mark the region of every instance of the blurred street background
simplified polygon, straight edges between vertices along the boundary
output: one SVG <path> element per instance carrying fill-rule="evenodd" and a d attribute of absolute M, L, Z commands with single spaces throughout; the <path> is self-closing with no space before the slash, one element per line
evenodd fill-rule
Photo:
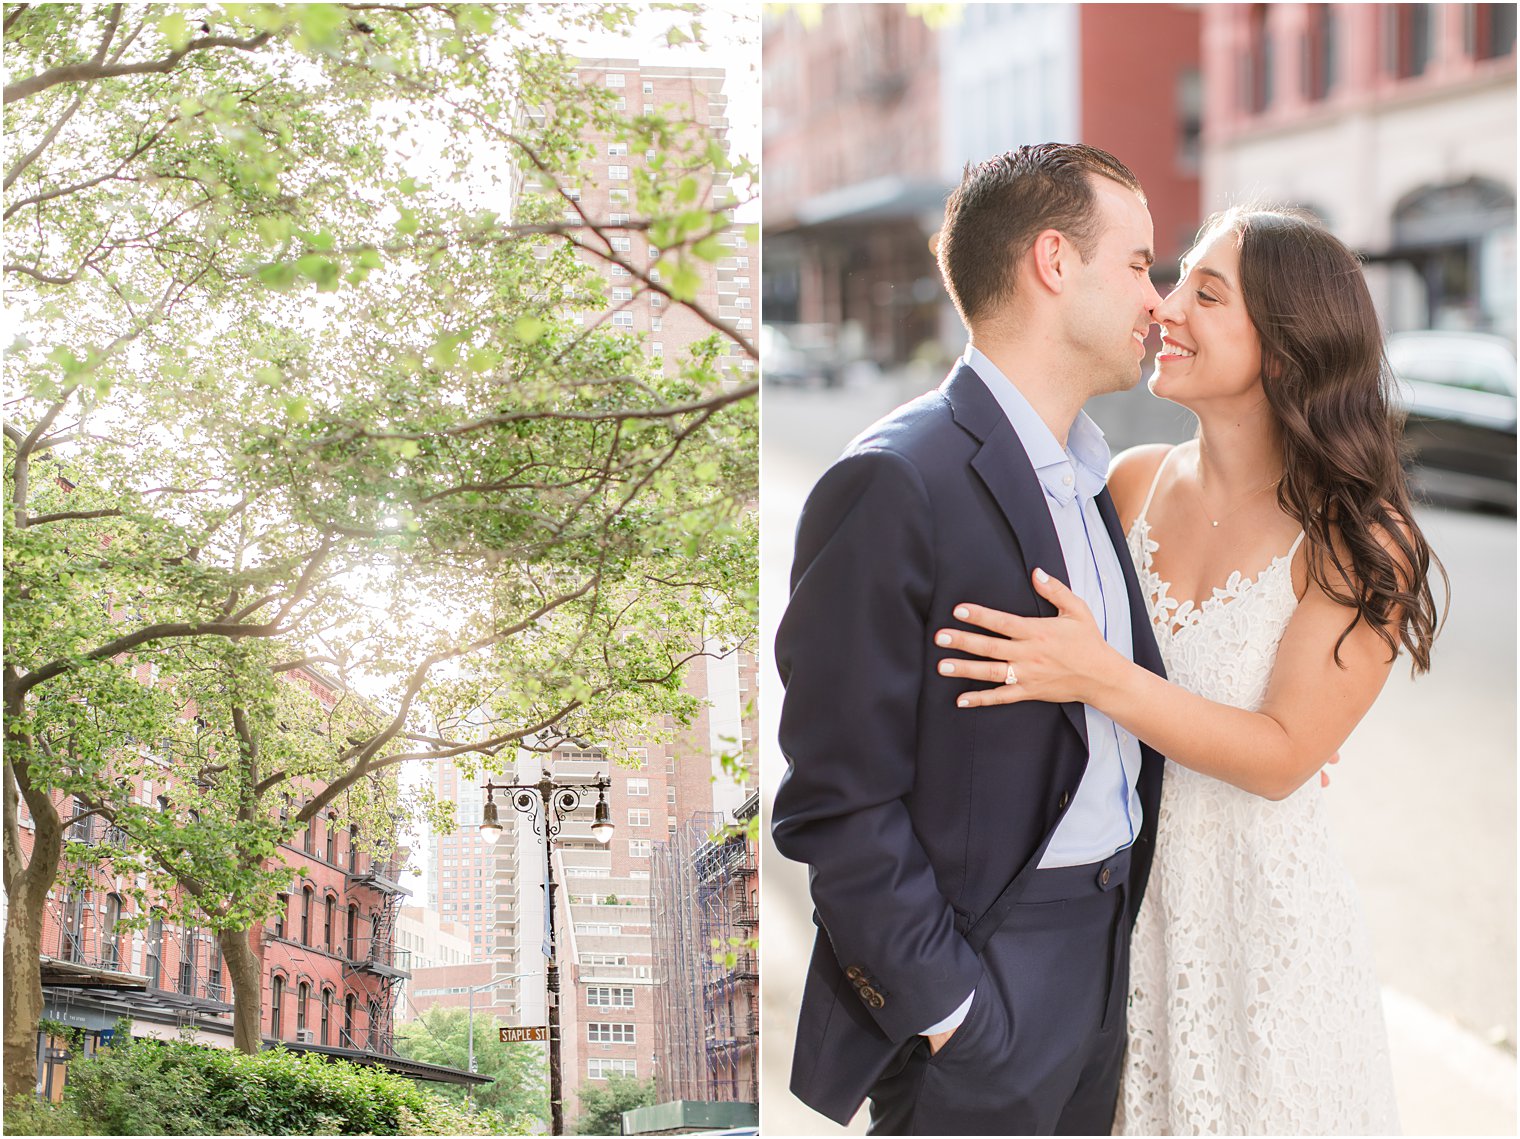
<path fill-rule="evenodd" d="M 884 412 L 937 383 L 964 345 L 964 332 L 945 298 L 927 245 L 964 164 L 1028 142 L 1084 140 L 1117 153 L 1146 185 L 1156 226 L 1158 288 L 1176 281 L 1176 263 L 1206 215 L 1238 200 L 1262 199 L 1309 208 L 1363 257 L 1408 412 L 1421 524 L 1450 573 L 1453 602 L 1430 675 L 1413 682 L 1402 665 L 1344 749 L 1328 790 L 1343 854 L 1357 880 L 1376 948 L 1406 1134 L 1515 1134 L 1516 918 L 1515 138 L 1515 6 L 1474 4 L 806 6 L 768 9 L 764 29 L 764 144 L 762 642 L 768 652 L 785 599 L 793 526 L 810 486 L 853 435 Z M 765 849 L 762 1122 L 767 1135 L 840 1132 L 786 1092 L 797 1002 L 812 934 L 805 869 Z M 1147 394 L 1143 386 L 1088 405 L 1115 448 L 1190 437 L 1192 416 Z M 772 793 L 785 767 L 774 740 L 781 688 L 770 660 L 762 662 L 762 783 Z"/>

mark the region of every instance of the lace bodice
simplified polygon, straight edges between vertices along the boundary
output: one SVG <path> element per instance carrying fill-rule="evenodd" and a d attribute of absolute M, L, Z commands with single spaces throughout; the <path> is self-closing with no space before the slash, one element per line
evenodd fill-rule
<path fill-rule="evenodd" d="M 1144 595 L 1150 603 L 1152 620 L 1169 680 L 1217 702 L 1254 710 L 1261 705 L 1274 664 L 1277 645 L 1297 605 L 1291 570 L 1293 557 L 1303 538 L 1302 532 L 1287 553 L 1280 555 L 1252 579 L 1237 570 L 1201 604 L 1171 597 L 1171 584 L 1154 573 L 1152 558 L 1159 545 L 1151 536 L 1149 522 L 1142 513 L 1133 524 L 1127 537 Z"/>
<path fill-rule="evenodd" d="M 1116 1127 L 1117 1134 L 1343 1135 L 1395 1133 L 1398 1126 L 1378 985 L 1355 891 L 1331 841 L 1320 782 L 1312 778 L 1282 801 L 1271 801 L 1167 761 L 1151 876 L 1132 940 L 1127 1050 Z M 1291 566 L 1303 536 L 1251 579 L 1237 572 L 1199 604 L 1175 598 L 1154 569 L 1148 498 L 1127 537 L 1170 681 L 1214 701 L 1253 710 L 1263 702 L 1282 636 L 1297 607 Z"/>

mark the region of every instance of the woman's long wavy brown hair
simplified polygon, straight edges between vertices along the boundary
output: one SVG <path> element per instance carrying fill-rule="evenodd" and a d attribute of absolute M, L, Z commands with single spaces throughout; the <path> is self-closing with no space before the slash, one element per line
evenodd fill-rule
<path fill-rule="evenodd" d="M 1264 391 L 1280 428 L 1283 474 L 1278 490 L 1279 506 L 1303 525 L 1309 546 L 1308 566 L 1311 582 L 1356 613 L 1336 643 L 1335 656 L 1359 621 L 1367 621 L 1395 655 L 1401 645 L 1409 651 L 1415 672 L 1427 671 L 1440 616 L 1429 581 L 1434 566 L 1449 598 L 1449 579 L 1415 521 L 1400 457 L 1401 432 L 1389 413 L 1393 379 L 1384 354 L 1381 327 L 1358 259 L 1352 250 L 1310 218 L 1292 210 L 1236 206 L 1210 219 L 1199 241 L 1230 230 L 1238 236 L 1242 296 L 1261 343 Z"/>

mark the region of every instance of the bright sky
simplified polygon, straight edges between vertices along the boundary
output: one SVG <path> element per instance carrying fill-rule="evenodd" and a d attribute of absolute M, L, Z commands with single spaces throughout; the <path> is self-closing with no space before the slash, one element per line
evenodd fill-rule
<path fill-rule="evenodd" d="M 647 10 L 639 17 L 633 36 L 606 34 L 566 42 L 569 49 L 583 56 L 635 58 L 644 64 L 724 68 L 726 75 L 723 91 L 728 97 L 730 157 L 759 161 L 761 141 L 760 68 L 760 23 L 758 6 L 751 0 L 719 0 L 702 5 L 702 14 Z M 439 899 L 429 896 L 426 874 L 431 862 L 425 836 L 413 830 L 400 839 L 412 848 L 411 866 L 424 872 L 421 878 L 407 878 L 414 902 L 436 908 Z M 688 27 L 694 18 L 702 24 L 705 49 L 686 42 L 670 47 L 666 35 L 671 26 Z M 406 786 L 426 786 L 431 774 L 428 765 L 419 762 L 402 764 L 401 778 Z M 759 222 L 759 204 L 757 200 L 736 211 L 739 221 Z"/>

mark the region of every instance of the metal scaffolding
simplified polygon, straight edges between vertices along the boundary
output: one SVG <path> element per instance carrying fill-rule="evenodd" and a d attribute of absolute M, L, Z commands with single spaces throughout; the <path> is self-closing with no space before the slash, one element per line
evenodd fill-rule
<path fill-rule="evenodd" d="M 757 962 L 751 943 L 757 934 L 758 917 L 754 902 L 756 867 L 755 851 L 744 835 L 728 833 L 719 814 L 696 814 L 667 841 L 655 847 L 651 871 L 652 935 L 658 973 L 655 987 L 655 1035 L 659 1100 L 758 1102 L 756 1051 L 758 1037 Z"/>

